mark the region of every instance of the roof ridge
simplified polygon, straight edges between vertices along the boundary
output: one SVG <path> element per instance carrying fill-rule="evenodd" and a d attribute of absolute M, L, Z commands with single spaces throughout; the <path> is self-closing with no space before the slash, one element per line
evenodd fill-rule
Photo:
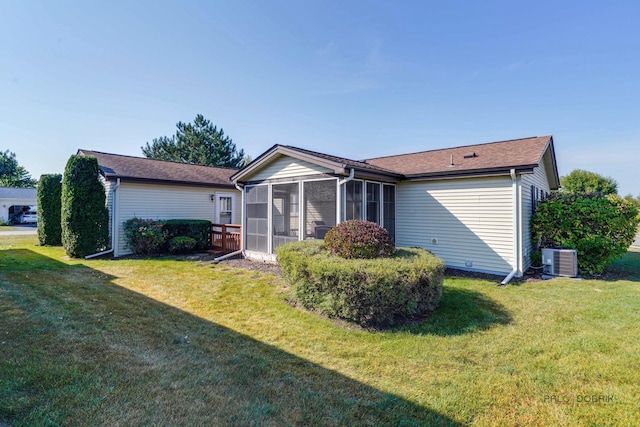
<path fill-rule="evenodd" d="M 338 159 L 342 159 L 354 162 L 359 163 L 367 164 L 366 161 L 356 160 L 348 158 L 343 156 L 339 156 L 327 153 L 323 153 L 318 151 L 310 150 L 305 148 L 286 145 L 284 146 L 295 150 L 307 151 L 305 152 L 316 154 L 323 156 L 328 156 L 333 157 Z"/>
<path fill-rule="evenodd" d="M 218 169 L 232 170 L 236 171 L 241 168 L 236 168 L 221 166 L 210 166 L 191 163 L 187 163 L 167 160 L 159 159 L 155 159 L 144 157 L 129 155 L 110 153 L 93 150 L 80 149 L 77 151 L 100 154 L 119 157 L 124 157 L 134 159 L 150 161 L 161 162 L 175 164 L 180 165 L 197 166 Z"/>
<path fill-rule="evenodd" d="M 530 139 L 544 138 L 546 137 L 550 138 L 552 135 L 545 135 L 543 136 L 535 136 L 498 141 L 483 143 L 462 145 L 445 148 L 441 148 L 428 150 L 419 151 L 407 153 L 375 157 L 366 159 L 366 161 L 382 159 L 412 155 L 442 151 L 456 149 L 471 147 L 482 146 L 503 143 L 508 142 L 512 142 Z"/>
<path fill-rule="evenodd" d="M 302 151 L 322 157 L 324 156 L 331 157 L 336 159 L 340 159 L 359 164 L 366 165 L 370 169 L 374 169 L 391 173 L 398 175 L 402 175 L 390 169 L 381 167 L 367 162 L 367 160 L 359 160 L 351 159 L 346 157 L 333 155 L 332 154 L 324 153 L 304 148 L 287 145 L 282 145 L 280 146 L 295 150 Z"/>

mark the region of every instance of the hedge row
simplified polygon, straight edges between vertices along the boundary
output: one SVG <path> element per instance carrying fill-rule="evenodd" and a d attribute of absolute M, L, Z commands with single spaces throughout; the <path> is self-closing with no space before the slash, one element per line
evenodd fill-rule
<path fill-rule="evenodd" d="M 373 259 L 346 259 L 330 254 L 322 241 L 308 240 L 279 246 L 277 251 L 278 261 L 285 277 L 291 286 L 295 300 L 307 308 L 314 309 L 332 317 L 338 317 L 364 326 L 383 327 L 395 325 L 417 318 L 435 309 L 441 297 L 444 274 L 444 262 L 428 251 L 417 248 L 398 248 L 392 257 Z"/>
<path fill-rule="evenodd" d="M 211 222 L 207 220 L 183 220 L 179 219 L 167 220 L 158 220 L 134 218 L 124 222 L 123 226 L 127 245 L 135 254 L 147 254 L 173 252 L 171 253 L 185 252 L 192 250 L 205 250 L 211 247 Z"/>

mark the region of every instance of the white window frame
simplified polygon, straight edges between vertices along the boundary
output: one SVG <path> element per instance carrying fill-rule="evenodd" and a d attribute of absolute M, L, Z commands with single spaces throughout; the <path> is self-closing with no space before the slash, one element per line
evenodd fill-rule
<path fill-rule="evenodd" d="M 236 212 L 236 197 L 235 193 L 225 192 L 215 192 L 215 223 L 220 223 L 221 205 L 221 198 L 231 198 L 231 224 L 235 224 Z"/>

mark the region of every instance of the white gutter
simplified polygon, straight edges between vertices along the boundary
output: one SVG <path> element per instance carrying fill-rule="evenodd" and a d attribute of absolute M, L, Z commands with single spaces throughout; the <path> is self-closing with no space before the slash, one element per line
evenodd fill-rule
<path fill-rule="evenodd" d="M 240 187 L 237 183 L 234 183 L 235 188 L 241 192 L 241 244 L 240 251 L 243 257 L 245 257 L 244 247 L 245 237 L 245 194 L 244 187 Z M 216 262 L 216 260 L 213 261 Z"/>
<path fill-rule="evenodd" d="M 120 178 L 117 178 L 116 184 L 113 189 L 112 198 L 113 198 L 112 203 L 111 215 L 112 217 L 112 235 L 111 248 L 105 251 L 100 252 L 93 254 L 85 256 L 85 259 L 90 259 L 114 252 L 115 245 L 116 225 L 116 191 L 120 185 Z"/>
<path fill-rule="evenodd" d="M 338 181 L 337 188 L 338 194 L 336 206 L 337 210 L 337 216 L 338 220 L 337 223 L 341 222 L 341 218 L 343 218 L 342 193 L 341 188 L 342 184 L 344 184 L 354 179 L 355 170 L 352 167 L 350 170 L 349 176 L 343 179 Z"/>
<path fill-rule="evenodd" d="M 239 255 L 243 255 L 243 251 L 244 252 L 241 248 L 240 250 L 218 257 L 213 260 L 213 263 L 217 264 L 218 263 L 223 260 Z"/>
<path fill-rule="evenodd" d="M 341 185 L 352 180 L 353 180 L 355 171 L 354 168 L 351 168 L 350 173 L 348 177 L 343 179 L 338 182 L 338 185 Z"/>
<path fill-rule="evenodd" d="M 519 265 L 519 240 L 518 223 L 519 225 L 518 216 L 518 210 L 517 177 L 514 169 L 510 169 L 510 175 L 512 179 L 513 199 L 513 260 L 514 264 L 513 269 L 503 280 L 499 285 L 507 285 L 516 274 L 517 274 Z"/>

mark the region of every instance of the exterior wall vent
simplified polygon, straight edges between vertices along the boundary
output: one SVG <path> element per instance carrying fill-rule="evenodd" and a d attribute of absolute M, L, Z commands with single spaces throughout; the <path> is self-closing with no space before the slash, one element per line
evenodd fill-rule
<path fill-rule="evenodd" d="M 571 249 L 543 248 L 542 251 L 543 273 L 554 276 L 577 277 L 577 254 L 576 250 Z"/>

